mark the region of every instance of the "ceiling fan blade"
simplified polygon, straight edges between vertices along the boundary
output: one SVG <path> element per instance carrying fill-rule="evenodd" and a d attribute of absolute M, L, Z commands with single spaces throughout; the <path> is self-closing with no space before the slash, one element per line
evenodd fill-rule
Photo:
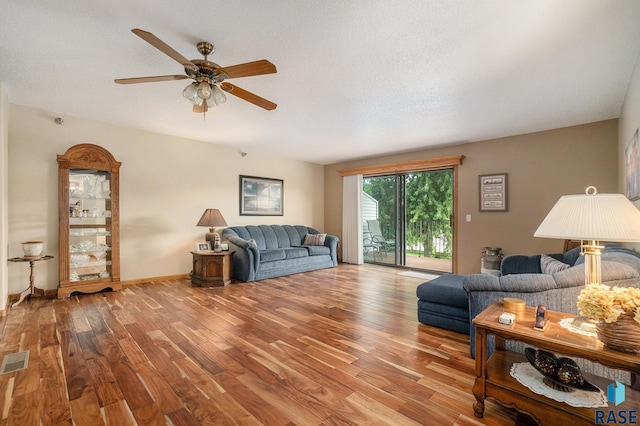
<path fill-rule="evenodd" d="M 259 60 L 257 61 L 224 67 L 219 71 L 226 73 L 229 78 L 245 77 L 275 73 L 277 72 L 275 65 L 267 60 Z"/>
<path fill-rule="evenodd" d="M 184 66 L 190 68 L 195 69 L 197 68 L 194 64 L 179 53 L 161 40 L 153 34 L 149 32 L 139 29 L 132 29 L 132 32 L 140 37 L 159 50 L 178 62 Z"/>
<path fill-rule="evenodd" d="M 225 91 L 242 99 L 267 110 L 275 110 L 278 105 L 274 103 L 236 86 L 227 82 L 223 82 L 220 86 Z"/>
<path fill-rule="evenodd" d="M 120 84 L 131 84 L 152 82 L 167 81 L 188 79 L 187 75 L 167 75 L 163 76 L 153 76 L 147 77 L 129 78 L 115 79 L 114 82 Z"/>

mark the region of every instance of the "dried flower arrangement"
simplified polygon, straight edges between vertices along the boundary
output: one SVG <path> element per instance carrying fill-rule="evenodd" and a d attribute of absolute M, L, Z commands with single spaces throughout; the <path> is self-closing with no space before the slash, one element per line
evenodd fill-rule
<path fill-rule="evenodd" d="M 612 287 L 600 284 L 589 284 L 583 289 L 578 297 L 577 306 L 581 314 L 592 320 L 602 320 L 606 323 L 616 322 L 623 313 L 633 314 L 635 322 L 640 323 L 640 288 L 626 287 Z"/>

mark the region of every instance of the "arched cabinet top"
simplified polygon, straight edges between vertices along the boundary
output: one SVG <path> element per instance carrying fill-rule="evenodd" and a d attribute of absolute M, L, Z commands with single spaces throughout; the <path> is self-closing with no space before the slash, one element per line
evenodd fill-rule
<path fill-rule="evenodd" d="M 57 156 L 57 160 L 60 166 L 64 168 L 76 168 L 102 170 L 106 171 L 117 172 L 122 162 L 116 161 L 112 154 L 104 148 L 93 144 L 79 144 L 69 148 L 64 154 Z"/>

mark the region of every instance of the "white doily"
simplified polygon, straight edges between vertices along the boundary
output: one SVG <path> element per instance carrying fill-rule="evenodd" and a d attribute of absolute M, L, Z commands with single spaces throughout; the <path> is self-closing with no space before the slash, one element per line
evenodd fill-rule
<path fill-rule="evenodd" d="M 516 380 L 536 394 L 545 396 L 559 402 L 562 402 L 574 407 L 585 407 L 589 408 L 606 407 L 608 406 L 606 394 L 601 390 L 598 392 L 590 392 L 582 390 L 576 390 L 572 392 L 563 392 L 552 388 L 543 383 L 543 375 L 534 368 L 529 362 L 524 363 L 516 363 L 512 365 L 510 373 Z"/>
<path fill-rule="evenodd" d="M 562 327 L 572 332 L 591 337 L 597 337 L 597 333 L 595 331 L 593 332 L 583 330 L 579 328 L 573 326 L 573 318 L 565 318 L 561 320 L 560 319 L 559 323 Z"/>

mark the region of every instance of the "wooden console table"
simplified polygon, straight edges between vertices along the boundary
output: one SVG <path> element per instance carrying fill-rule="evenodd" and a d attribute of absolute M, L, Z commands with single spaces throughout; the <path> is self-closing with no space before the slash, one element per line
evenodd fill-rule
<path fill-rule="evenodd" d="M 562 327 L 558 322 L 564 318 L 574 318 L 574 315 L 547 310 L 549 324 L 543 332 L 532 329 L 535 323 L 535 308 L 527 307 L 525 313 L 511 326 L 500 324 L 497 319 L 503 311 L 502 302 L 495 302 L 476 317 L 473 322 L 476 327 L 476 377 L 473 390 L 476 401 L 473 407 L 476 417 L 483 417 L 485 398 L 491 398 L 504 405 L 529 415 L 539 423 L 545 425 L 569 424 L 574 425 L 595 425 L 596 408 L 579 408 L 555 401 L 543 395 L 536 394 L 521 384 L 509 374 L 513 363 L 528 362 L 524 354 L 505 350 L 505 340 L 518 341 L 562 356 L 583 358 L 611 368 L 631 372 L 632 387 L 625 386 L 625 401 L 617 406 L 611 403 L 600 411 L 637 410 L 640 406 L 640 389 L 638 389 L 640 372 L 640 357 L 608 349 L 596 338 L 572 332 Z M 606 392 L 612 380 L 585 374 L 587 380 Z M 496 349 L 487 361 L 487 338 L 490 334 L 495 336 Z"/>
<path fill-rule="evenodd" d="M 220 252 L 208 251 L 202 251 L 196 252 L 192 252 L 193 258 L 193 269 L 191 277 L 192 285 L 205 287 L 208 286 L 220 286 L 229 284 L 231 282 L 232 266 L 232 259 L 233 251 L 224 251 Z"/>
<path fill-rule="evenodd" d="M 28 288 L 21 292 L 18 301 L 13 304 L 12 307 L 17 307 L 28 295 L 29 299 L 33 294 L 39 294 L 44 297 L 44 290 L 37 288 L 34 284 L 35 280 L 34 269 L 35 262 L 39 261 L 48 260 L 54 257 L 49 255 L 43 255 L 45 256 L 33 257 L 19 257 L 8 259 L 9 261 L 14 262 L 29 262 L 30 269 L 29 284 Z"/>

